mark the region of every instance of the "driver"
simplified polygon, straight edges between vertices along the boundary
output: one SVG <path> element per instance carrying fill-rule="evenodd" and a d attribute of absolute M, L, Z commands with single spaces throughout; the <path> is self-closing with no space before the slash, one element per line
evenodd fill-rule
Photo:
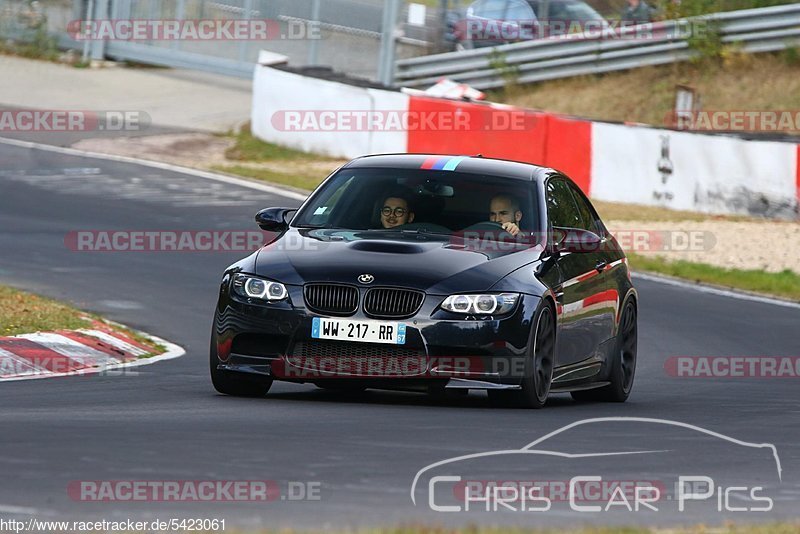
<path fill-rule="evenodd" d="M 490 204 L 490 221 L 501 224 L 502 228 L 513 236 L 517 236 L 520 232 L 519 223 L 523 215 L 520 209 L 520 204 L 512 195 L 500 194 L 492 198 Z"/>
<path fill-rule="evenodd" d="M 391 192 L 386 195 L 380 209 L 382 227 L 387 229 L 392 228 L 413 222 L 414 216 L 409 200 L 410 196 L 408 192 L 401 190 L 397 190 Z"/>

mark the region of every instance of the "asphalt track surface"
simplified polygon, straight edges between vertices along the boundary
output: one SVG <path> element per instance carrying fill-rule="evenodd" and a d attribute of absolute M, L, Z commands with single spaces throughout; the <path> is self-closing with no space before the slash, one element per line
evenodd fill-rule
<path fill-rule="evenodd" d="M 800 309 L 706 293 L 649 280 L 637 280 L 641 300 L 639 362 L 634 393 L 626 405 L 578 404 L 565 395 L 555 395 L 545 410 L 532 411 L 492 408 L 483 393 L 439 403 L 419 394 L 371 391 L 359 396 L 318 390 L 312 385 L 275 384 L 265 399 L 232 398 L 215 394 L 207 374 L 209 328 L 220 274 L 242 252 L 75 252 L 65 247 L 65 235 L 72 230 L 250 230 L 254 212 L 269 205 L 297 205 L 298 201 L 247 188 L 165 170 L 0 144 L 0 282 L 58 298 L 177 343 L 188 351 L 182 358 L 141 368 L 132 374 L 0 383 L 0 517 L 102 519 L 197 517 L 226 519 L 229 526 L 338 527 L 423 522 L 457 525 L 471 523 L 542 525 L 719 523 L 728 520 L 760 522 L 796 518 L 800 489 L 800 379 L 690 379 L 669 377 L 663 367 L 668 356 L 799 356 Z M 548 441 L 549 449 L 579 454 L 650 449 L 661 453 L 586 457 L 571 467 L 563 457 L 504 455 L 481 467 L 453 467 L 447 474 L 507 480 L 563 480 L 576 475 L 600 475 L 606 480 L 669 480 L 676 475 L 708 475 L 719 485 L 762 486 L 775 505 L 770 512 L 720 512 L 716 498 L 690 504 L 679 514 L 675 500 L 659 502 L 659 511 L 578 513 L 557 501 L 548 512 L 478 511 L 447 513 L 432 511 L 423 492 L 412 502 L 410 493 L 415 474 L 429 464 L 452 457 L 495 450 L 515 450 L 571 422 L 600 417 L 661 418 L 693 425 L 746 442 L 775 444 L 782 466 L 782 480 L 769 452 L 663 423 L 606 422 L 576 427 Z M 72 480 L 272 480 L 284 497 L 273 502 L 82 502 L 71 499 L 66 490 Z M 319 500 L 286 500 L 289 481 L 319 483 Z M 759 503 L 735 495 L 729 505 L 750 508 Z"/>

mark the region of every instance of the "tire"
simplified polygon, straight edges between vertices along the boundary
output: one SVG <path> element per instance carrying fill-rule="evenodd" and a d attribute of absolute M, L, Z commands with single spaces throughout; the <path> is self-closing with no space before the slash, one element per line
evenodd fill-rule
<path fill-rule="evenodd" d="M 227 395 L 245 397 L 264 397 L 271 387 L 273 381 L 272 378 L 253 375 L 242 374 L 216 369 L 219 362 L 216 349 L 215 336 L 212 335 L 210 351 L 210 372 L 212 383 L 217 392 Z"/>
<path fill-rule="evenodd" d="M 571 396 L 578 401 L 615 402 L 625 402 L 628 398 L 632 389 L 635 374 L 637 355 L 638 336 L 637 317 L 637 310 L 633 299 L 629 299 L 624 306 L 609 375 L 609 384 L 601 388 L 571 392 Z"/>
<path fill-rule="evenodd" d="M 488 390 L 489 397 L 492 402 L 502 406 L 540 409 L 545 406 L 551 385 L 555 358 L 556 338 L 556 325 L 554 308 L 547 301 L 543 301 L 536 315 L 530 346 L 530 356 L 526 358 L 524 375 L 521 383 L 522 389 L 513 391 L 495 390 Z"/>

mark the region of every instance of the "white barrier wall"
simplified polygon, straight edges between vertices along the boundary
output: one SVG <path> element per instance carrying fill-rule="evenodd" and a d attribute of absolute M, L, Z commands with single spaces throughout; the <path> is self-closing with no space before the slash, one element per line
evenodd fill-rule
<path fill-rule="evenodd" d="M 546 138 L 555 145 L 547 148 L 544 155 L 535 149 L 539 132 L 531 130 L 487 132 L 407 131 L 397 119 L 413 111 L 451 111 L 468 105 L 462 102 L 449 100 L 431 104 L 432 99 L 413 96 L 400 92 L 357 87 L 337 82 L 308 77 L 266 66 L 270 55 L 263 52 L 265 63 L 256 67 L 253 87 L 252 131 L 257 138 L 296 149 L 343 158 L 352 158 L 367 154 L 415 151 L 445 154 L 467 154 L 479 151 L 488 157 L 505 157 L 570 169 L 580 186 L 594 198 L 608 201 L 660 206 L 673 209 L 724 214 L 742 214 L 797 219 L 800 194 L 800 149 L 796 143 L 743 140 L 735 137 L 574 120 L 552 115 L 548 124 Z M 378 127 L 341 123 L 359 113 L 363 115 L 371 112 L 384 123 Z M 511 156 L 510 144 L 521 150 L 521 156 Z M 562 151 L 567 159 L 553 159 L 553 155 Z M 384 121 L 395 119 L 391 127 Z"/>
<path fill-rule="evenodd" d="M 592 135 L 592 175 L 590 192 L 594 198 L 610 201 L 662 206 L 674 209 L 715 213 L 759 214 L 790 218 L 795 216 L 797 203 L 797 145 L 790 143 L 744 140 L 739 138 L 663 130 L 644 127 L 594 123 Z"/>
<path fill-rule="evenodd" d="M 357 87 L 337 82 L 307 77 L 258 64 L 255 71 L 251 123 L 252 133 L 260 139 L 300 150 L 324 154 L 332 157 L 351 158 L 373 153 L 407 152 L 407 132 L 399 128 L 388 131 L 371 131 L 345 122 L 354 112 L 379 110 L 384 114 L 396 112 L 397 116 L 407 112 L 409 97 L 399 92 Z M 298 122 L 303 128 L 297 128 Z"/>

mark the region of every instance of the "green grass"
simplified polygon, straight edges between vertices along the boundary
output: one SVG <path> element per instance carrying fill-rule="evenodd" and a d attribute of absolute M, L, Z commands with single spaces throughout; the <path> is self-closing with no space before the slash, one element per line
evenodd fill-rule
<path fill-rule="evenodd" d="M 0 336 L 11 336 L 42 331 L 69 330 L 87 328 L 92 328 L 92 320 L 102 320 L 98 316 L 84 312 L 54 300 L 5 286 L 0 286 Z M 116 329 L 153 350 L 139 357 L 146 358 L 165 352 L 166 348 L 144 336 L 123 326 L 115 325 Z"/>
<path fill-rule="evenodd" d="M 10 336 L 41 331 L 47 331 L 59 329 L 76 329 L 90 327 L 90 322 L 85 313 L 56 301 L 4 286 L 0 286 L 0 336 Z"/>
<path fill-rule="evenodd" d="M 644 271 L 667 275 L 689 280 L 775 296 L 800 302 L 800 275 L 788 270 L 777 273 L 772 273 L 756 270 L 728 269 L 701 263 L 688 262 L 683 260 L 671 262 L 659 257 L 646 257 L 632 253 L 627 253 L 631 268 L 635 271 Z"/>
<path fill-rule="evenodd" d="M 233 136 L 236 140 L 236 144 L 225 152 L 226 158 L 235 161 L 262 162 L 270 162 L 276 160 L 281 160 L 298 161 L 302 160 L 309 161 L 324 161 L 329 158 L 319 155 L 300 151 L 270 143 L 258 139 L 252 135 L 249 125 L 242 127 L 241 131 Z"/>
<path fill-rule="evenodd" d="M 328 175 L 323 175 L 311 176 L 303 174 L 292 174 L 279 172 L 269 169 L 263 169 L 238 166 L 213 166 L 212 170 L 233 174 L 244 177 L 256 179 L 306 190 L 313 190 Z"/>

